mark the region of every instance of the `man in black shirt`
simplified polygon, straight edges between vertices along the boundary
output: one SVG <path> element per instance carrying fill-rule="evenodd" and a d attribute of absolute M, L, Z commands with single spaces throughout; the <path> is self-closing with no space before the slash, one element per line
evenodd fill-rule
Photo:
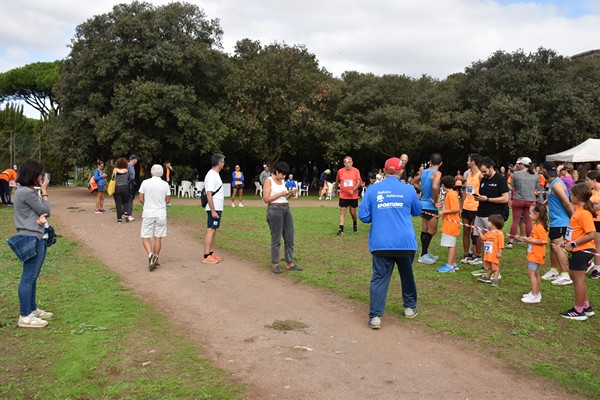
<path fill-rule="evenodd" d="M 506 179 L 494 170 L 494 162 L 488 157 L 482 157 L 481 162 L 480 171 L 482 175 L 479 190 L 479 195 L 475 197 L 479 202 L 474 225 L 477 228 L 488 229 L 488 216 L 495 214 L 503 215 L 503 210 L 509 199 L 509 191 Z M 473 233 L 477 238 L 477 253 L 482 255 L 481 251 L 483 246 L 483 232 L 479 229 L 475 229 Z"/>

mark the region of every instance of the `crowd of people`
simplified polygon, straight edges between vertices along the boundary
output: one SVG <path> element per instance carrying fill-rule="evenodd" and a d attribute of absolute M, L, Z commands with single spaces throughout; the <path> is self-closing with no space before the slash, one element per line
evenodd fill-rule
<path fill-rule="evenodd" d="M 344 156 L 343 167 L 337 171 L 333 190 L 339 197 L 339 237 L 344 235 L 345 218 L 349 207 L 354 232 L 358 232 L 358 219 L 370 224 L 369 239 L 373 273 L 370 285 L 369 327 L 380 329 L 390 280 L 395 266 L 400 272 L 404 313 L 409 319 L 418 315 L 417 292 L 412 265 L 419 246 L 411 218 L 421 217 L 420 252 L 416 262 L 433 265 L 441 259 L 428 251 L 442 219 L 440 245 L 448 250 L 445 262 L 437 271 L 442 274 L 459 271 L 458 238 L 462 237 L 463 256 L 459 263 L 483 266 L 472 273 L 480 281 L 498 287 L 503 253 L 519 241 L 527 244 L 527 267 L 532 289 L 520 299 L 525 303 L 538 303 L 542 301 L 541 280 L 548 280 L 559 286 L 574 284 L 574 307 L 559 314 L 567 319 L 584 320 L 595 314 L 587 296 L 586 277 L 600 279 L 600 169 L 589 170 L 581 180 L 571 166 L 558 166 L 553 162 L 544 162 L 540 169 L 527 157 L 520 157 L 513 168 L 496 170 L 494 160 L 476 154 L 468 154 L 465 174 L 443 175 L 441 169 L 443 162 L 441 154 L 433 153 L 428 164 L 413 177 L 406 176 L 407 155 L 388 159 L 377 177 L 364 186 L 359 170 L 353 166 L 352 156 Z M 28 159 L 20 168 L 18 174 L 7 170 L 0 174 L 16 180 L 18 187 L 15 193 L 14 218 L 18 235 L 34 238 L 35 255 L 23 262 L 23 272 L 18 290 L 21 309 L 18 325 L 22 327 L 44 328 L 52 313 L 36 308 L 36 284 L 46 253 L 47 223 L 50 207 L 43 163 Z M 121 157 L 115 161 L 110 177 L 113 184 L 117 223 L 134 221 L 133 202 L 137 193 L 143 208 L 140 234 L 148 259 L 148 269 L 153 271 L 160 266 L 159 258 L 163 239 L 167 234 L 167 206 L 170 202 L 174 171 L 169 161 L 151 166 L 151 177 L 143 181 L 138 190 L 135 184 L 137 156 L 132 154 L 128 159 Z M 297 196 L 299 187 L 285 162 L 278 162 L 271 171 L 266 164 L 260 176 L 263 202 L 267 205 L 267 220 L 271 234 L 271 261 L 273 273 L 304 270 L 294 260 L 294 225 L 289 199 Z M 211 168 L 204 177 L 207 222 L 202 263 L 217 264 L 224 260 L 214 252 L 216 234 L 221 225 L 225 197 L 220 174 L 226 163 L 222 153 L 211 156 Z M 98 160 L 94 174 L 96 196 L 95 213 L 104 214 L 104 194 L 109 185 L 104 162 Z M 234 208 L 236 193 L 241 207 L 245 176 L 237 164 L 231 177 L 233 193 L 231 204 Z M 550 269 L 541 275 L 539 269 L 545 262 L 546 247 L 550 247 Z M 2 201 L 8 205 L 12 200 L 1 179 Z M 513 219 L 507 236 L 502 232 L 511 208 Z M 279 265 L 282 237 L 284 242 L 285 267 Z M 319 176 L 323 187 L 332 171 L 328 169 Z"/>

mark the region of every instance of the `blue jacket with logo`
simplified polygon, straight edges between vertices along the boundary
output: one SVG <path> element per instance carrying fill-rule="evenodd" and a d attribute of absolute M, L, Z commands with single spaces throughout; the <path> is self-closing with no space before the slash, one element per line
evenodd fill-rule
<path fill-rule="evenodd" d="M 420 216 L 422 207 L 413 186 L 404 183 L 394 176 L 388 176 L 383 181 L 369 186 L 359 207 L 358 216 L 363 223 L 371 223 L 369 238 L 369 252 L 380 250 L 417 250 L 417 240 L 411 217 Z"/>

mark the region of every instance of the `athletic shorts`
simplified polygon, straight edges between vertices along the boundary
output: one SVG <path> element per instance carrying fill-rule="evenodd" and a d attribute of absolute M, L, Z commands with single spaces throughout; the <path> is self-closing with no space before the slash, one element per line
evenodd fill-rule
<path fill-rule="evenodd" d="M 222 211 L 216 211 L 219 217 L 218 219 L 213 219 L 211 211 L 207 211 L 207 228 L 218 229 L 220 226 Z"/>
<path fill-rule="evenodd" d="M 473 229 L 473 231 L 472 235 L 474 236 L 478 236 L 482 235 L 481 233 L 481 229 L 484 229 L 486 232 L 488 229 L 488 217 L 481 217 L 477 216 L 473 225 L 477 228 L 482 228 L 480 229 Z"/>
<path fill-rule="evenodd" d="M 565 235 L 567 230 L 567 227 L 550 227 L 549 230 L 549 239 L 552 240 L 558 239 L 560 238 L 564 238 Z"/>
<path fill-rule="evenodd" d="M 533 262 L 529 261 L 528 264 L 528 270 L 533 271 L 537 271 L 539 269 L 540 265 L 540 264 Z"/>
<path fill-rule="evenodd" d="M 600 221 L 594 221 L 595 226 L 596 230 L 596 232 L 600 232 Z"/>
<path fill-rule="evenodd" d="M 358 199 L 344 199 L 340 198 L 339 201 L 339 207 L 340 207 L 347 208 L 345 207 L 357 208 L 358 206 Z"/>
<path fill-rule="evenodd" d="M 571 255 L 568 260 L 569 264 L 569 269 L 575 271 L 585 271 L 589 262 L 593 257 L 593 254 L 587 253 L 581 251 L 571 252 Z"/>
<path fill-rule="evenodd" d="M 141 238 L 163 237 L 167 236 L 167 217 L 142 217 L 141 232 Z"/>
<path fill-rule="evenodd" d="M 464 219 L 470 219 L 472 220 L 476 218 L 476 211 L 467 210 L 463 209 L 461 213 L 461 217 Z"/>
<path fill-rule="evenodd" d="M 423 209 L 422 212 L 421 217 L 426 220 L 431 220 L 434 216 L 437 217 L 438 215 L 438 211 L 436 210 L 429 210 Z"/>
<path fill-rule="evenodd" d="M 443 247 L 447 247 L 451 248 L 456 246 L 457 238 L 458 237 L 450 235 L 443 233 L 442 233 L 440 246 L 441 245 Z"/>
<path fill-rule="evenodd" d="M 234 189 L 239 189 L 237 190 L 242 189 L 243 189 L 243 185 L 241 184 L 236 184 L 234 187 Z"/>
<path fill-rule="evenodd" d="M 484 265 L 483 263 L 485 269 L 490 269 L 493 271 L 498 271 L 500 270 L 499 263 L 493 263 L 488 261 L 484 261 Z"/>

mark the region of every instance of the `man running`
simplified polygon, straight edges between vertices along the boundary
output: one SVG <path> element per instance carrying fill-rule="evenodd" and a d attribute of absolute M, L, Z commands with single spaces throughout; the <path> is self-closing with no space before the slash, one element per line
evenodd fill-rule
<path fill-rule="evenodd" d="M 339 204 L 340 210 L 340 223 L 337 235 L 341 237 L 344 233 L 344 228 L 346 212 L 348 207 L 350 208 L 350 212 L 353 222 L 353 232 L 357 232 L 357 220 L 358 194 L 362 182 L 359 170 L 353 167 L 353 161 L 350 156 L 346 156 L 343 161 L 344 167 L 337 172 L 334 190 L 339 188 L 340 192 Z"/>

